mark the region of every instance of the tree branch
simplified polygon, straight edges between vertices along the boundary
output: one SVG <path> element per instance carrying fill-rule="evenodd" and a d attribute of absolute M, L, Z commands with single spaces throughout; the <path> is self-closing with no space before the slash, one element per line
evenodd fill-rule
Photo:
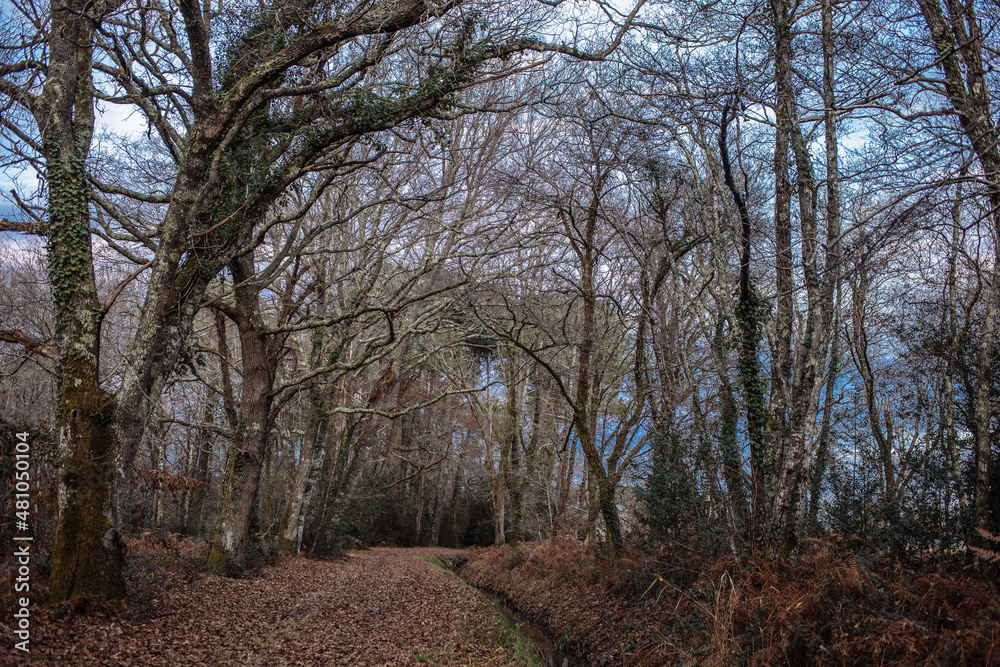
<path fill-rule="evenodd" d="M 22 345 L 28 351 L 46 357 L 53 360 L 57 360 L 60 354 L 59 348 L 52 344 L 24 333 L 16 329 L 0 329 L 0 341 L 10 342 Z"/>
<path fill-rule="evenodd" d="M 23 222 L 13 221 L 3 218 L 0 221 L 0 232 L 15 232 L 40 236 L 45 236 L 46 232 L 43 224 L 36 222 Z"/>

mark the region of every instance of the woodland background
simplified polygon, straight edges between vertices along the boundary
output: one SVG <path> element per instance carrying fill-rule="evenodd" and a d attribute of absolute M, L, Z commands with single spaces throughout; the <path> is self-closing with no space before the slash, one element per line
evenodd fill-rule
<path fill-rule="evenodd" d="M 936 558 L 983 568 L 995 557 L 1000 505 L 998 344 L 1000 177 L 997 119 L 1000 5 L 987 1 L 795 0 L 637 3 L 422 0 L 226 2 L 10 0 L 0 10 L 0 154 L 9 205 L 0 230 L 0 407 L 7 450 L 20 430 L 33 434 L 34 525 L 53 602 L 85 593 L 114 600 L 125 595 L 126 541 L 146 531 L 177 533 L 209 543 L 208 570 L 234 574 L 278 551 L 319 556 L 371 545 L 492 545 L 573 535 L 613 555 L 627 550 L 795 563 L 811 539 L 845 535 L 854 550 L 915 569 Z M 14 460 L 5 450 L 3 479 L 12 485 Z"/>

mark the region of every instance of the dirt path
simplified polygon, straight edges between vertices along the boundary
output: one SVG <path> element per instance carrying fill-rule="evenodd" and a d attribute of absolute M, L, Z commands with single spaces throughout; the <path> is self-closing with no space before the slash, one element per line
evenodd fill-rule
<path fill-rule="evenodd" d="M 501 626 L 484 597 L 444 570 L 422 558 L 446 550 L 376 549 L 351 555 L 346 561 L 325 562 L 294 559 L 264 570 L 257 578 L 231 579 L 208 577 L 170 590 L 156 605 L 158 613 L 146 622 L 128 622 L 108 613 L 41 619 L 33 640 L 30 665 L 170 665 L 248 665 L 260 666 L 311 665 L 359 667 L 365 665 L 513 666 L 521 664 L 500 640 Z"/>

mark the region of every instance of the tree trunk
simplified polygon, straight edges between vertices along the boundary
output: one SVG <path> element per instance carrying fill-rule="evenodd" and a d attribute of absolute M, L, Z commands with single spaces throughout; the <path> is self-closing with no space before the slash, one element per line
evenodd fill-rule
<path fill-rule="evenodd" d="M 417 500 L 414 545 L 419 547 L 421 543 L 421 535 L 422 521 L 424 506 L 424 498 L 425 476 L 424 468 L 421 466 L 418 470 Z"/>
<path fill-rule="evenodd" d="M 825 278 L 820 274 L 818 260 L 818 222 L 815 179 L 808 145 L 800 127 L 791 69 L 794 12 L 786 0 L 772 0 L 775 32 L 775 72 L 777 121 L 775 163 L 776 185 L 775 230 L 778 259 L 779 305 L 775 331 L 778 371 L 772 393 L 772 413 L 776 418 L 774 454 L 777 462 L 774 493 L 765 543 L 768 554 L 775 558 L 786 556 L 796 545 L 796 522 L 792 514 L 798 498 L 802 498 L 801 479 L 807 457 L 812 451 L 822 385 L 821 378 L 826 360 L 832 320 L 834 287 L 839 269 L 839 198 L 833 88 L 832 5 L 826 2 L 823 7 L 824 91 L 827 148 L 828 216 L 827 256 Z M 792 341 L 792 300 L 790 187 L 787 176 L 789 142 L 796 167 L 796 195 L 799 206 L 802 269 L 805 286 L 806 310 L 803 329 L 798 341 L 793 376 L 789 376 Z"/>
<path fill-rule="evenodd" d="M 318 387 L 309 389 L 310 419 L 303 442 L 289 501 L 276 538 L 276 547 L 281 551 L 297 553 L 301 547 L 305 521 L 305 512 L 321 471 L 325 450 L 325 443 L 328 432 L 329 418 L 326 414 L 327 401 L 321 395 Z"/>
<path fill-rule="evenodd" d="M 497 546 L 503 545 L 506 541 L 505 532 L 506 493 L 505 492 L 506 486 L 504 465 L 501 458 L 500 470 L 497 475 L 497 483 L 494 489 L 494 545 Z"/>
<path fill-rule="evenodd" d="M 592 517 L 597 509 L 604 518 L 612 552 L 617 554 L 622 547 L 620 524 L 615 496 L 616 479 L 605 472 L 603 458 L 595 442 L 597 394 L 594 390 L 594 350 L 595 346 L 597 293 L 594 274 L 598 258 L 598 251 L 595 244 L 599 202 L 598 195 L 607 176 L 606 172 L 599 177 L 587 214 L 580 248 L 576 250 L 581 266 L 580 288 L 583 305 L 577 359 L 578 363 L 577 388 L 573 409 L 575 426 L 590 472 L 592 482 L 596 483 L 596 488 L 591 485 L 590 503 Z M 592 532 L 593 518 L 588 520 L 587 535 Z M 564 221 L 568 231 L 569 221 Z"/>
<path fill-rule="evenodd" d="M 454 482 L 454 475 L 451 474 L 450 467 L 451 458 L 445 460 L 444 468 L 439 476 L 439 481 L 436 487 L 435 501 L 434 505 L 432 529 L 430 544 L 432 546 L 439 546 L 441 529 L 448 499 L 452 496 L 452 489 Z"/>
<path fill-rule="evenodd" d="M 58 348 L 56 420 L 60 453 L 59 492 L 60 511 L 52 557 L 50 582 L 50 602 L 59 602 L 84 593 L 111 600 L 121 599 L 126 594 L 123 574 L 124 542 L 115 525 L 111 491 L 114 470 L 111 464 L 118 443 L 113 427 L 114 400 L 100 388 L 99 372 L 101 323 L 105 311 L 97 296 L 91 244 L 89 200 L 85 166 L 94 124 L 92 78 L 93 30 L 103 16 L 94 16 L 92 3 L 77 0 L 52 2 L 46 81 L 32 109 L 41 135 L 48 192 L 47 251 L 48 273 L 54 300 L 55 343 Z"/>
<path fill-rule="evenodd" d="M 257 498 L 270 427 L 274 367 L 267 334 L 262 329 L 259 311 L 259 291 L 253 280 L 253 253 L 232 263 L 235 293 L 237 324 L 239 330 L 242 356 L 243 378 L 238 431 L 234 435 L 233 445 L 224 478 L 218 525 L 208 561 L 208 569 L 215 572 L 227 573 L 239 571 L 244 567 L 249 530 Z"/>
<path fill-rule="evenodd" d="M 157 530 L 162 530 L 164 517 L 164 502 L 163 481 L 160 474 L 163 469 L 163 463 L 166 455 L 164 437 L 166 430 L 163 424 L 154 419 L 148 432 L 152 475 L 152 513 L 153 525 Z"/>
<path fill-rule="evenodd" d="M 744 396 L 750 454 L 751 488 L 747 527 L 751 551 L 761 551 L 764 547 L 767 530 L 766 519 L 766 481 L 772 466 L 771 456 L 764 430 L 766 408 L 760 370 L 759 348 L 760 342 L 760 300 L 751 276 L 751 219 L 746 203 L 735 182 L 729 157 L 726 132 L 728 119 L 725 110 L 719 138 L 720 155 L 726 184 L 734 199 L 740 219 L 740 280 L 739 299 L 735 314 L 739 334 L 738 373 Z M 734 403 L 731 412 L 724 412 L 721 437 L 725 437 L 723 446 L 732 449 L 728 439 L 735 438 L 736 423 L 728 420 L 736 419 Z M 727 456 L 730 469 L 740 458 L 730 450 Z M 742 486 L 735 478 L 729 481 L 731 494 Z M 783 274 L 779 270 L 779 283 L 783 285 Z M 727 409 L 725 392 L 723 410 Z M 778 329 L 784 326 L 779 317 Z M 716 356 L 722 361 L 721 350 Z M 741 466 L 736 474 L 743 474 Z"/>
<path fill-rule="evenodd" d="M 608 539 L 614 554 L 618 553 L 623 543 L 621 525 L 616 496 L 617 483 L 611 480 L 598 478 L 598 498 L 601 514 L 604 521 Z"/>
<path fill-rule="evenodd" d="M 833 328 L 833 338 L 831 342 L 829 367 L 826 380 L 822 422 L 815 457 L 809 478 L 809 503 L 805 526 L 807 532 L 815 536 L 819 534 L 818 514 L 819 510 L 819 499 L 822 489 L 822 483 L 830 455 L 830 444 L 832 437 L 832 418 L 834 395 L 840 364 L 839 333 L 841 322 L 841 289 L 838 281 L 836 301 L 837 306 Z"/>
<path fill-rule="evenodd" d="M 560 457 L 557 476 L 557 501 L 553 521 L 553 535 L 560 535 L 565 529 L 566 515 L 576 464 L 576 444 L 572 441 L 573 429 L 572 420 L 566 428 L 566 437 L 564 449 Z"/>
<path fill-rule="evenodd" d="M 208 491 L 209 476 L 208 471 L 212 448 L 211 444 L 212 432 L 207 429 L 200 429 L 192 445 L 192 449 L 186 474 L 193 482 L 185 497 L 183 520 L 184 529 L 187 533 L 200 536 L 203 531 L 203 517 Z M 213 406 L 206 394 L 202 418 L 205 424 L 211 423 L 213 419 Z"/>
<path fill-rule="evenodd" d="M 868 353 L 868 339 L 866 321 L 866 308 L 870 278 L 866 269 L 863 265 L 858 271 L 856 281 L 851 281 L 852 293 L 852 318 L 854 333 L 851 341 L 854 352 L 855 361 L 863 382 L 867 412 L 872 436 L 877 446 L 879 461 L 882 468 L 882 488 L 884 499 L 890 501 L 894 499 L 896 491 L 895 463 L 893 457 L 893 431 L 888 411 L 881 411 L 877 401 L 874 370 L 871 364 Z M 885 417 L 885 429 L 882 428 L 882 413 Z"/>
<path fill-rule="evenodd" d="M 794 89 L 790 87 L 792 44 L 792 19 L 788 0 L 771 0 L 775 47 L 774 73 L 776 88 L 775 110 L 776 118 L 774 163 L 775 185 L 774 232 L 775 236 L 777 305 L 774 321 L 774 341 L 770 406 L 771 422 L 766 435 L 768 442 L 755 465 L 752 460 L 752 500 L 751 543 L 754 551 L 767 550 L 778 541 L 779 533 L 768 520 L 769 495 L 773 495 L 773 478 L 777 462 L 784 456 L 789 440 L 789 412 L 792 400 L 794 301 L 791 206 L 793 191 L 789 176 L 789 137 L 792 120 L 788 114 L 794 107 Z"/>
<path fill-rule="evenodd" d="M 947 359 L 943 382 L 943 415 L 942 424 L 945 446 L 945 452 L 950 462 L 952 475 L 958 502 L 961 521 L 965 523 L 968 518 L 967 504 L 958 446 L 958 439 L 955 424 L 955 403 L 954 380 L 959 343 L 957 318 L 957 283 L 956 276 L 962 231 L 960 213 L 962 194 L 962 181 L 956 186 L 955 201 L 952 208 L 952 239 L 946 293 L 947 304 L 946 317 L 948 336 Z M 961 176 L 966 176 L 963 168 Z"/>
<path fill-rule="evenodd" d="M 520 469 L 521 435 L 520 413 L 518 406 L 519 390 L 517 356 L 515 350 L 506 350 L 506 359 L 502 359 L 501 363 L 504 367 L 506 401 L 504 435 L 510 465 L 504 476 L 505 487 L 510 496 L 511 511 L 510 516 L 509 542 L 516 548 L 521 542 L 522 502 L 521 473 Z"/>
<path fill-rule="evenodd" d="M 826 381 L 823 419 L 816 449 L 809 458 L 809 502 L 803 528 L 817 530 L 818 502 L 823 476 L 825 472 L 831 434 L 832 401 L 839 365 L 839 333 L 841 317 L 840 281 L 842 270 L 839 155 L 837 139 L 836 100 L 834 86 L 835 77 L 834 56 L 833 0 L 822 0 L 823 95 L 824 105 L 824 126 L 826 157 L 826 219 L 827 229 L 826 252 L 826 274 L 823 286 L 823 302 L 820 306 L 823 334 L 829 341 L 829 364 Z M 827 343 L 821 341 L 824 351 Z"/>

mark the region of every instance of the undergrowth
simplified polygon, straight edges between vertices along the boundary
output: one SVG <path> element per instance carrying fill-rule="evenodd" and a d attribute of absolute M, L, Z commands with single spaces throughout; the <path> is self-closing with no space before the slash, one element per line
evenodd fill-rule
<path fill-rule="evenodd" d="M 567 633 L 595 665 L 979 665 L 1000 664 L 1000 596 L 994 572 L 967 569 L 959 562 L 940 560 L 905 567 L 853 550 L 848 540 L 835 536 L 806 542 L 796 563 L 779 567 L 761 558 L 738 564 L 731 556 L 711 558 L 675 549 L 653 553 L 625 552 L 614 561 L 572 539 L 476 550 L 462 572 L 472 583 L 504 596 L 530 617 L 542 620 L 551 635 Z"/>
<path fill-rule="evenodd" d="M 128 553 L 125 573 L 128 592 L 127 602 L 123 610 L 128 618 L 143 618 L 155 615 L 158 611 L 158 605 L 164 592 L 177 585 L 194 579 L 203 573 L 208 547 L 206 542 L 166 531 L 161 533 L 144 531 L 140 536 L 127 539 Z"/>

